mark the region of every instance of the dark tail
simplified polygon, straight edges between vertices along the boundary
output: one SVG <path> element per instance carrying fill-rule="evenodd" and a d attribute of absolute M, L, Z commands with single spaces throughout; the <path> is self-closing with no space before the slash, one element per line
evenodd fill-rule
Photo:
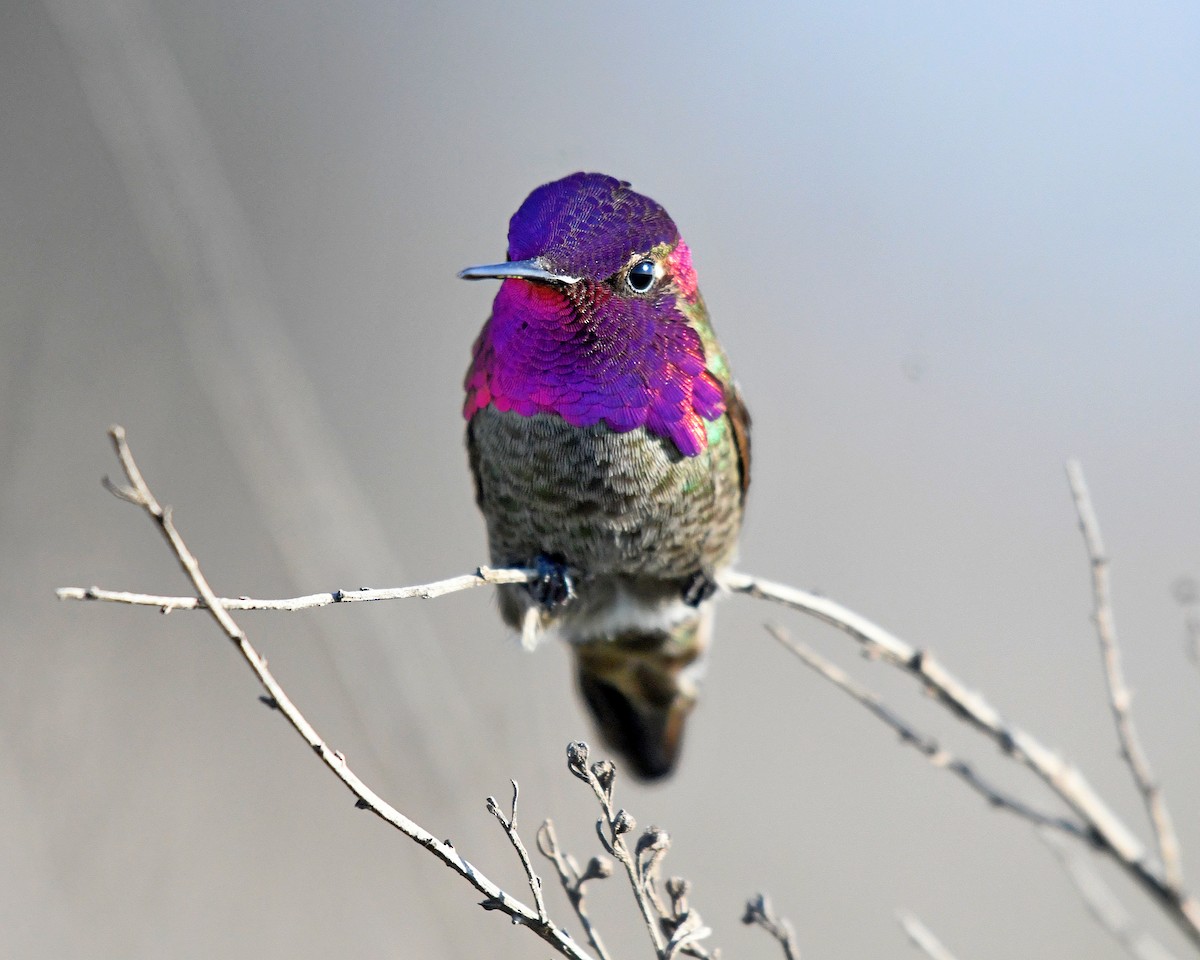
<path fill-rule="evenodd" d="M 711 607 L 707 605 L 697 615 L 665 632 L 627 633 L 615 638 L 574 644 L 579 687 L 606 744 L 628 763 L 632 772 L 642 780 L 658 780 L 671 774 L 678 762 L 686 720 L 696 703 L 712 617 Z"/>

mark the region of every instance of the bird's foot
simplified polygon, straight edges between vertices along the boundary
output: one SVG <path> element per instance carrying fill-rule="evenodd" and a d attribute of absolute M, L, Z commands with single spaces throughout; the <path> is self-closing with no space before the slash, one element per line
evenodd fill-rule
<path fill-rule="evenodd" d="M 710 598 L 717 592 L 718 585 L 710 572 L 702 569 L 694 573 L 683 587 L 682 596 L 685 604 L 694 608 Z"/>
<path fill-rule="evenodd" d="M 545 610 L 553 610 L 576 596 L 573 577 L 566 564 L 545 555 L 539 555 L 532 564 L 537 571 L 537 578 L 527 584 L 528 591 L 538 605 Z"/>

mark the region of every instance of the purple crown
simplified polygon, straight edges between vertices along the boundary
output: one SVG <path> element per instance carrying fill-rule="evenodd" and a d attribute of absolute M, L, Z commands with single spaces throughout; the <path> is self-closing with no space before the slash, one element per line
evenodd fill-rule
<path fill-rule="evenodd" d="M 536 188 L 511 218 L 508 235 L 510 260 L 522 260 L 541 256 L 557 270 L 570 275 L 602 280 L 617 272 L 633 252 L 645 252 L 660 243 L 673 243 L 680 237 L 676 226 L 663 208 L 653 200 L 630 189 L 630 184 L 607 175 L 580 172 Z"/>

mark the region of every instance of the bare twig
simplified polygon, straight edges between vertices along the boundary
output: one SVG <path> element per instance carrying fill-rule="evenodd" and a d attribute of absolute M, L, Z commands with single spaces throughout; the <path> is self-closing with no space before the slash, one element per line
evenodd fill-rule
<path fill-rule="evenodd" d="M 1174 956 L 1152 936 L 1136 926 L 1131 916 L 1112 889 L 1075 849 L 1069 847 L 1062 837 L 1043 830 L 1040 836 L 1053 853 L 1076 888 L 1090 914 L 1130 955 L 1138 960 L 1175 960 Z"/>
<path fill-rule="evenodd" d="M 809 655 L 797 652 L 809 665 L 844 688 L 934 762 L 945 766 L 988 799 L 1033 821 L 1086 840 L 1115 861 L 1165 910 L 1195 945 L 1200 943 L 1200 902 L 1183 888 L 1177 841 L 1158 788 L 1136 738 L 1129 711 L 1129 695 L 1122 677 L 1108 594 L 1107 566 L 1095 516 L 1076 464 L 1068 469 L 1093 567 L 1097 626 L 1105 656 L 1112 706 L 1123 748 L 1150 814 L 1163 863 L 1161 869 L 1147 858 L 1143 845 L 1092 788 L 1082 774 L 1026 732 L 1006 722 L 980 694 L 970 690 L 928 652 L 914 648 L 872 622 L 825 597 L 735 571 L 720 577 L 725 589 L 788 606 L 836 627 L 857 641 L 867 654 L 911 674 L 946 708 L 989 738 L 1005 753 L 1035 773 L 1079 817 L 1077 822 L 1041 813 L 995 790 L 964 764 L 941 752 L 933 741 L 915 732 L 865 691 L 838 680 Z M 289 721 L 364 805 L 420 843 L 490 896 L 483 905 L 504 910 L 521 922 L 544 927 L 544 908 L 536 913 L 488 883 L 448 845 L 441 844 L 377 797 L 349 771 L 340 755 L 329 750 L 286 697 L 228 613 L 228 609 L 298 610 L 341 602 L 437 596 L 486 584 L 529 582 L 534 570 L 482 568 L 475 574 L 418 586 L 381 590 L 337 591 L 286 600 L 219 599 L 212 593 L 166 512 L 153 499 L 130 454 L 120 427 L 113 427 L 112 436 L 129 485 L 107 484 L 115 495 L 144 507 L 159 525 L 197 590 L 198 597 L 169 597 L 72 587 L 59 589 L 60 598 L 102 600 L 172 609 L 208 609 L 238 648 Z M 605 813 L 596 829 L 605 848 L 624 865 L 660 960 L 680 951 L 705 956 L 697 941 L 706 932 L 694 911 L 666 907 L 657 889 L 656 870 L 670 842 L 665 831 L 648 829 L 631 852 L 623 836 L 636 827 L 628 813 L 612 804 L 613 765 L 603 762 L 586 767 L 586 745 L 574 744 L 568 754 L 572 772 L 591 785 Z M 543 934 L 565 955 L 586 955 L 562 933 Z"/>
<path fill-rule="evenodd" d="M 800 960 L 800 953 L 794 929 L 790 921 L 775 914 L 769 899 L 763 893 L 759 893 L 747 901 L 742 919 L 743 924 L 754 924 L 765 930 L 779 942 L 787 960 Z"/>
<path fill-rule="evenodd" d="M 602 808 L 603 817 L 596 822 L 596 832 L 603 848 L 625 867 L 636 900 L 659 960 L 670 960 L 681 952 L 702 958 L 713 956 L 698 942 L 713 932 L 703 922 L 698 912 L 687 905 L 688 884 L 680 878 L 671 878 L 666 885 L 671 904 L 665 903 L 657 888 L 658 869 L 670 846 L 670 838 L 666 830 L 652 826 L 644 831 L 631 851 L 625 837 L 636 829 L 636 821 L 626 810 L 616 808 L 614 801 L 615 766 L 605 759 L 588 765 L 589 748 L 586 743 L 573 742 L 567 748 L 568 769 L 591 787 Z"/>
<path fill-rule="evenodd" d="M 846 673 L 805 645 L 790 638 L 780 628 L 769 625 L 768 630 L 809 667 L 849 695 L 899 734 L 902 741 L 914 747 L 934 765 L 951 771 L 994 806 L 1008 810 L 1042 828 L 1040 833 L 1057 855 L 1095 918 L 1107 930 L 1138 960 L 1173 960 L 1172 955 L 1149 935 L 1135 928 L 1129 916 L 1097 874 L 1087 869 L 1080 857 L 1070 855 L 1059 832 L 1090 842 L 1088 831 L 1079 823 L 1036 810 L 994 787 L 978 775 L 969 765 L 938 746 L 933 739 L 921 733 L 896 714 L 873 693 L 855 682 Z"/>
<path fill-rule="evenodd" d="M 494 797 L 488 797 L 486 802 L 488 811 L 493 814 L 505 831 L 518 855 L 527 878 L 534 900 L 540 922 L 544 925 L 550 924 L 543 897 L 540 878 L 535 873 L 528 853 L 517 831 L 517 811 L 519 795 L 519 787 L 516 780 L 511 780 L 513 793 L 509 818 L 505 818 Z"/>
<path fill-rule="evenodd" d="M 902 742 L 911 746 L 925 757 L 933 766 L 950 771 L 994 807 L 1007 810 L 1037 826 L 1057 830 L 1089 843 L 1091 838 L 1088 828 L 1080 822 L 1039 810 L 1001 790 L 982 777 L 972 766 L 940 746 L 934 738 L 920 731 L 890 708 L 874 693 L 858 683 L 841 669 L 804 644 L 791 638 L 779 626 L 767 625 L 768 631 L 808 667 L 846 693 L 898 734 Z"/>
<path fill-rule="evenodd" d="M 658 957 L 662 960 L 666 959 L 666 944 L 658 917 L 648 894 L 640 866 L 624 839 L 625 835 L 636 828 L 636 820 L 625 809 L 616 809 L 613 803 L 613 789 L 616 773 L 615 766 L 609 761 L 598 761 L 589 767 L 587 763 L 589 749 L 586 743 L 572 742 L 567 749 L 568 767 L 575 776 L 589 784 L 600 803 L 604 816 L 596 824 L 597 834 L 604 849 L 625 867 L 638 906 Z"/>
<path fill-rule="evenodd" d="M 905 911 L 896 911 L 896 917 L 912 943 L 933 960 L 955 960 L 954 956 L 922 922 L 912 913 Z"/>
<path fill-rule="evenodd" d="M 1155 837 L 1166 883 L 1173 888 L 1182 888 L 1184 880 L 1179 844 L 1162 791 L 1154 776 L 1136 730 L 1131 709 L 1131 694 L 1125 681 L 1111 600 L 1109 565 L 1097 518 L 1080 464 L 1070 459 L 1065 467 L 1091 567 L 1094 602 L 1093 617 L 1102 654 L 1111 708 L 1122 752 L 1147 811 Z"/>
<path fill-rule="evenodd" d="M 480 586 L 525 583 L 537 576 L 537 571 L 523 568 L 496 568 L 481 566 L 473 573 L 420 585 L 381 589 L 338 590 L 285 599 L 217 598 L 219 604 L 227 610 L 266 610 L 291 612 L 322 607 L 330 604 L 418 598 L 431 599 Z M 154 607 L 165 613 L 181 610 L 206 610 L 208 604 L 202 597 L 166 596 L 107 590 L 94 586 L 90 587 L 62 587 L 55 591 L 60 600 L 92 600 Z M 121 490 L 109 486 L 110 491 L 124 499 L 128 499 Z"/>
<path fill-rule="evenodd" d="M 486 897 L 481 904 L 485 909 L 502 911 L 518 923 L 527 926 L 563 956 L 579 960 L 590 960 L 589 955 L 565 933 L 545 921 L 542 915 L 508 894 L 457 853 L 452 846 L 439 840 L 383 800 L 352 771 L 341 753 L 330 748 L 293 703 L 268 669 L 266 661 L 251 644 L 246 635 L 220 603 L 175 527 L 169 510 L 162 507 L 152 494 L 133 458 L 122 427 L 114 426 L 109 432 L 130 487 L 121 495 L 144 508 L 160 529 L 208 610 L 244 658 L 267 693 L 267 702 L 281 713 L 321 760 L 355 796 L 359 808 L 369 810 L 419 844 L 465 879 Z"/>
<path fill-rule="evenodd" d="M 1088 909 L 1100 924 L 1137 960 L 1175 960 L 1151 935 L 1137 929 L 1114 894 L 1094 871 L 1090 870 L 1081 858 L 1068 850 L 1063 834 L 1090 842 L 1088 831 L 1079 823 L 1039 811 L 997 789 L 979 776 L 970 766 L 939 747 L 933 739 L 921 733 L 894 712 L 873 693 L 860 685 L 839 668 L 803 644 L 792 639 L 778 626 L 767 625 L 772 635 L 817 673 L 845 692 L 899 734 L 902 741 L 914 747 L 934 765 L 951 771 L 994 806 L 1011 811 L 1040 828 L 1040 834 L 1053 851 L 1076 886 Z M 931 950 L 945 950 L 936 941 L 919 939 L 931 935 L 914 917 L 899 915 L 912 940 L 932 956 L 949 955 Z M 761 922 L 751 915 L 753 900 L 748 906 L 744 922 Z"/>
<path fill-rule="evenodd" d="M 537 840 L 539 851 L 554 863 L 561 883 L 591 945 L 599 960 L 611 960 L 598 931 L 594 927 L 587 909 L 585 894 L 585 884 L 591 880 L 608 878 L 613 873 L 612 861 L 601 857 L 592 857 L 584 871 L 580 871 L 574 858 L 560 849 L 552 820 L 547 819 L 538 831 Z"/>
<path fill-rule="evenodd" d="M 719 577 L 725 589 L 788 606 L 839 629 L 860 643 L 867 654 L 914 676 L 944 707 L 989 738 L 1004 752 L 1035 773 L 1085 823 L 1092 843 L 1115 861 L 1158 903 L 1194 944 L 1200 945 L 1200 902 L 1183 888 L 1169 883 L 1156 865 L 1148 860 L 1142 843 L 1096 792 L 1081 773 L 1024 730 L 1009 724 L 980 694 L 970 690 L 927 651 L 918 650 L 866 618 L 825 597 L 739 572 L 727 572 Z"/>

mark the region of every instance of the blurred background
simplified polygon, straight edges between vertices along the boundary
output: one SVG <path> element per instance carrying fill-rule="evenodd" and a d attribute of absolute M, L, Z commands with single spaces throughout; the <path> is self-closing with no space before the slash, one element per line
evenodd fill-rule
<path fill-rule="evenodd" d="M 935 654 L 1011 718 L 1072 759 L 1142 835 L 1145 819 L 1116 751 L 1091 624 L 1088 570 L 1061 464 L 1082 458 L 1112 557 L 1117 618 L 1143 739 L 1174 810 L 1188 866 L 1200 871 L 1200 676 L 1185 646 L 1200 570 L 1200 57 L 1200 15 L 1193 4 L 762 4 L 428 4 L 49 0 L 6 7 L 0 31 L 0 853 L 0 954 L 24 958 L 546 956 L 549 948 L 477 907 L 474 890 L 367 814 L 258 700 L 255 682 L 206 617 L 56 602 L 53 588 L 70 583 L 179 594 L 185 582 L 155 529 L 97 482 L 116 468 L 104 430 L 122 422 L 141 465 L 221 594 L 267 596 L 422 582 L 469 571 L 486 557 L 462 446 L 461 377 L 495 288 L 454 280 L 461 266 L 503 258 L 508 217 L 533 186 L 581 168 L 617 174 L 666 205 L 692 248 L 704 292 L 755 418 L 755 472 L 741 568 L 831 595 Z M 811 957 L 911 956 L 892 911 L 912 909 L 962 958 L 1118 956 L 1045 846 L 1025 824 L 988 807 L 779 648 L 761 624 L 778 620 L 881 692 L 895 708 L 1020 795 L 1053 806 L 1036 784 L 833 631 L 741 598 L 723 603 L 712 669 L 678 775 L 661 788 L 619 782 L 619 801 L 673 836 L 666 872 L 683 874 L 726 956 L 778 956 L 765 933 L 738 924 L 745 897 L 766 889 Z M 246 616 L 241 620 L 308 717 L 378 791 L 517 895 L 527 897 L 517 860 L 483 803 L 520 780 L 525 839 L 546 815 L 581 859 L 597 852 L 589 792 L 564 769 L 566 741 L 592 738 L 560 647 L 522 653 L 483 590 L 437 600 Z M 593 915 L 617 956 L 650 956 L 626 887 L 615 879 L 594 890 Z M 1187 947 L 1121 876 L 1095 862 L 1138 920 L 1178 955 Z M 551 914 L 576 930 L 557 888 Z"/>

